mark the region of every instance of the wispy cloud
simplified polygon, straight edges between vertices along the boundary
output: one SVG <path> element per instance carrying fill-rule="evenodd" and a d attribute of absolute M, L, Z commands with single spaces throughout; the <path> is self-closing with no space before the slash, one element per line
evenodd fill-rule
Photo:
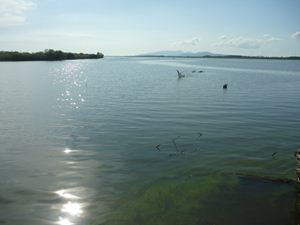
<path fill-rule="evenodd" d="M 263 45 L 269 42 L 279 41 L 283 40 L 282 39 L 275 37 L 272 36 L 268 34 L 262 35 L 264 36 L 254 38 L 252 37 L 245 37 L 241 36 L 237 37 L 232 37 L 230 38 L 225 35 L 223 35 L 218 38 L 220 40 L 212 45 L 214 46 L 219 47 L 232 47 L 248 49 L 254 49 L 259 48 Z"/>
<path fill-rule="evenodd" d="M 221 40 L 227 40 L 227 36 L 225 35 L 220 36 L 218 39 Z"/>
<path fill-rule="evenodd" d="M 200 41 L 200 39 L 198 38 L 191 38 L 193 39 L 188 39 L 180 41 L 175 42 L 174 45 L 189 46 L 193 46 L 197 45 Z"/>
<path fill-rule="evenodd" d="M 283 39 L 275 37 L 274 37 L 268 34 L 265 34 L 261 37 L 263 37 L 263 40 L 261 41 L 268 42 L 276 41 L 280 41 Z"/>
<path fill-rule="evenodd" d="M 291 38 L 296 39 L 300 39 L 300 31 L 296 32 L 292 34 L 291 33 Z"/>
<path fill-rule="evenodd" d="M 5 27 L 19 25 L 25 22 L 26 21 L 25 12 L 34 8 L 36 5 L 33 1 L 29 0 L 0 0 L 0 27 Z"/>

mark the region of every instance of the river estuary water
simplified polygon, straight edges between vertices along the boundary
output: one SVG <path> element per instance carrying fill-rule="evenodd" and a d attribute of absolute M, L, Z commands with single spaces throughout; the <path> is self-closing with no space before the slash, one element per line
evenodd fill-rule
<path fill-rule="evenodd" d="M 300 145 L 300 61 L 281 60 L 134 58 L 109 57 L 104 59 L 45 62 L 0 62 L 0 224 L 19 225 L 57 224 L 62 225 L 97 225 L 108 224 L 123 225 L 219 225 L 265 225 L 297 224 L 300 220 L 297 214 L 297 190 L 294 184 L 275 181 L 279 179 L 295 179 L 296 162 L 293 153 Z M 176 69 L 183 71 L 186 76 L 178 80 Z M 223 83 L 228 83 L 228 90 L 222 90 Z"/>

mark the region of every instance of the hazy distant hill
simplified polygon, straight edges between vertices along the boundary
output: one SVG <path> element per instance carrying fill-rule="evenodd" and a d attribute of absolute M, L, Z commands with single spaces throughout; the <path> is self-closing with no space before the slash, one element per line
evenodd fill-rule
<path fill-rule="evenodd" d="M 194 52 L 174 51 L 159 51 L 157 52 L 147 53 L 134 56 L 132 57 L 172 57 L 201 58 L 222 58 L 227 59 L 225 58 L 242 59 L 269 59 L 288 60 L 300 60 L 300 56 L 254 56 L 236 55 L 232 55 L 218 54 L 205 51 L 206 52 Z"/>
<path fill-rule="evenodd" d="M 223 54 L 217 54 L 205 51 L 206 52 L 194 52 L 176 51 L 159 51 L 157 52 L 147 53 L 139 55 L 137 56 L 173 56 L 190 57 L 195 57 L 212 56 L 223 56 Z"/>

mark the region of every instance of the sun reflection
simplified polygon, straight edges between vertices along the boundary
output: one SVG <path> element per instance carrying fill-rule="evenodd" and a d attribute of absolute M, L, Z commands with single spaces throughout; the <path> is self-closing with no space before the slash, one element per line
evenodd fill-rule
<path fill-rule="evenodd" d="M 64 204 L 62 209 L 61 210 L 61 211 L 69 214 L 75 216 L 80 216 L 81 212 L 82 214 L 81 205 L 79 203 L 75 203 L 69 202 L 65 204 Z"/>
<path fill-rule="evenodd" d="M 67 147 L 64 151 L 64 153 L 68 154 L 72 152 L 72 150 L 68 148 Z"/>
<path fill-rule="evenodd" d="M 58 86 L 61 90 L 57 97 L 57 103 L 58 108 L 70 107 L 74 109 L 79 109 L 83 105 L 85 101 L 85 97 L 87 86 L 87 79 L 86 75 L 84 71 L 85 64 L 81 62 L 72 62 L 65 64 L 61 67 L 56 68 L 54 72 L 55 75 L 54 84 Z"/>
<path fill-rule="evenodd" d="M 58 190 L 60 191 L 56 191 L 55 193 L 64 198 L 69 199 L 79 199 L 79 197 L 75 195 L 73 195 L 64 190 Z"/>
<path fill-rule="evenodd" d="M 73 225 L 72 221 L 71 223 L 69 219 L 65 218 L 59 217 L 59 221 L 57 221 L 57 224 L 62 225 Z"/>

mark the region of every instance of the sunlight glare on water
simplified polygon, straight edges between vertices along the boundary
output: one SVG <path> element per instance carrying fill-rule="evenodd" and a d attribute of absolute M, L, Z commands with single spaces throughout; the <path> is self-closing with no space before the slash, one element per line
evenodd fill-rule
<path fill-rule="evenodd" d="M 60 197 L 68 199 L 79 199 L 79 197 L 70 193 L 69 193 L 65 190 L 61 190 L 54 192 L 60 196 Z"/>
<path fill-rule="evenodd" d="M 83 71 L 85 67 L 85 61 L 79 61 L 74 63 L 67 63 L 61 68 L 55 68 L 54 72 L 55 76 L 54 85 L 59 84 L 61 87 L 61 94 L 56 98 L 59 103 L 59 109 L 66 102 L 72 107 L 78 109 L 83 102 L 85 101 L 84 96 L 86 92 L 87 78 L 84 74 Z"/>
<path fill-rule="evenodd" d="M 82 204 L 71 202 L 70 201 L 63 205 L 63 206 L 61 210 L 63 212 L 65 212 L 73 216 L 80 216 L 82 212 L 81 205 Z"/>
<path fill-rule="evenodd" d="M 59 225 L 72 225 L 75 223 L 70 222 L 70 220 L 66 218 L 59 217 L 59 219 L 56 223 Z"/>
<path fill-rule="evenodd" d="M 64 153 L 68 154 L 72 152 L 72 150 L 68 148 L 67 147 L 64 151 Z"/>

